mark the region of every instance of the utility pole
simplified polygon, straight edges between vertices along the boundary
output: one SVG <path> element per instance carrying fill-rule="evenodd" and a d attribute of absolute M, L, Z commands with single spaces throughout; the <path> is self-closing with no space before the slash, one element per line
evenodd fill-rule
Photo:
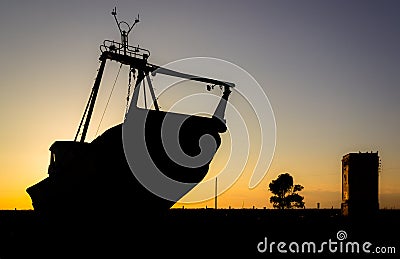
<path fill-rule="evenodd" d="M 215 183 L 215 209 L 217 209 L 217 178 L 216 176 Z"/>

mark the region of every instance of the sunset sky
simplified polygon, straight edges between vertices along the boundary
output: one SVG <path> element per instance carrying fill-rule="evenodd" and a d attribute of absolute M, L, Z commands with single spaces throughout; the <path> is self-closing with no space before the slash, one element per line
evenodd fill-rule
<path fill-rule="evenodd" d="M 380 208 L 400 208 L 400 100 L 400 2 L 392 0 L 341 0 L 323 1 L 319 0 L 217 1 L 135 1 L 131 0 L 67 1 L 4 1 L 0 2 L 0 121 L 0 209 L 33 209 L 26 188 L 46 178 L 50 154 L 49 147 L 56 140 L 73 140 L 98 69 L 99 45 L 106 39 L 119 40 L 119 33 L 110 11 L 117 5 L 119 18 L 131 23 L 139 12 L 141 21 L 135 28 L 129 40 L 131 44 L 151 50 L 150 63 L 161 65 L 185 58 L 208 57 L 224 60 L 234 64 L 246 71 L 261 85 L 271 105 L 276 123 L 276 145 L 273 160 L 266 175 L 256 188 L 250 189 L 248 185 L 252 172 L 246 169 L 236 183 L 218 198 L 219 208 L 270 207 L 268 184 L 281 173 L 289 172 L 296 182 L 304 186 L 306 208 L 315 208 L 318 201 L 322 208 L 341 207 L 341 157 L 350 152 L 379 152 L 382 164 L 379 186 Z M 100 133 L 123 120 L 127 93 L 127 68 L 123 68 L 104 118 L 99 128 Z M 99 123 L 118 69 L 118 63 L 108 62 L 88 136 L 89 141 L 95 138 Z M 214 207 L 212 199 L 201 203 L 175 205 L 189 207 Z M 219 154 L 215 167 L 223 162 L 224 154 Z M 246 86 L 237 85 L 245 96 Z M 228 129 L 235 124 L 227 120 Z"/>

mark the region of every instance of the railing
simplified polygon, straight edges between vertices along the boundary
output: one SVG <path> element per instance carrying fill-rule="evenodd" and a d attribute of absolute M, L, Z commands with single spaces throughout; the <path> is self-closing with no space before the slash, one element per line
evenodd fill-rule
<path fill-rule="evenodd" d="M 106 51 L 132 57 L 140 57 L 144 59 L 147 59 L 150 55 L 150 51 L 146 49 L 141 48 L 138 46 L 136 47 L 122 44 L 118 42 L 109 40 L 104 40 L 103 44 L 99 46 L 102 53 Z"/>

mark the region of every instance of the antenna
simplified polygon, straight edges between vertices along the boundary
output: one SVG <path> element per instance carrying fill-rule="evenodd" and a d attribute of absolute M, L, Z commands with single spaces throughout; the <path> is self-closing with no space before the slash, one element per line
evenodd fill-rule
<path fill-rule="evenodd" d="M 124 50 L 124 55 L 126 55 L 126 51 L 128 46 L 128 35 L 136 24 L 140 22 L 139 17 L 139 13 L 136 19 L 135 17 L 134 23 L 131 25 L 124 21 L 118 21 L 117 14 L 117 9 L 115 6 L 111 13 L 113 15 L 119 30 L 121 35 L 121 43 Z M 121 27 L 123 27 L 128 27 L 125 29 Z"/>

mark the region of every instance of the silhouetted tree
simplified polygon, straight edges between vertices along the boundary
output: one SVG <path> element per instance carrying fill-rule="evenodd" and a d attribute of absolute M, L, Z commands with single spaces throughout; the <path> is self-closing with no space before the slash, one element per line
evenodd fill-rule
<path fill-rule="evenodd" d="M 304 208 L 305 204 L 304 201 L 304 197 L 296 193 L 303 190 L 305 188 L 301 185 L 297 184 L 293 186 L 293 177 L 288 173 L 282 173 L 276 179 L 271 181 L 269 185 L 269 191 L 271 191 L 274 196 L 270 197 L 270 203 L 272 203 L 274 208 L 282 209 L 299 208 Z"/>

